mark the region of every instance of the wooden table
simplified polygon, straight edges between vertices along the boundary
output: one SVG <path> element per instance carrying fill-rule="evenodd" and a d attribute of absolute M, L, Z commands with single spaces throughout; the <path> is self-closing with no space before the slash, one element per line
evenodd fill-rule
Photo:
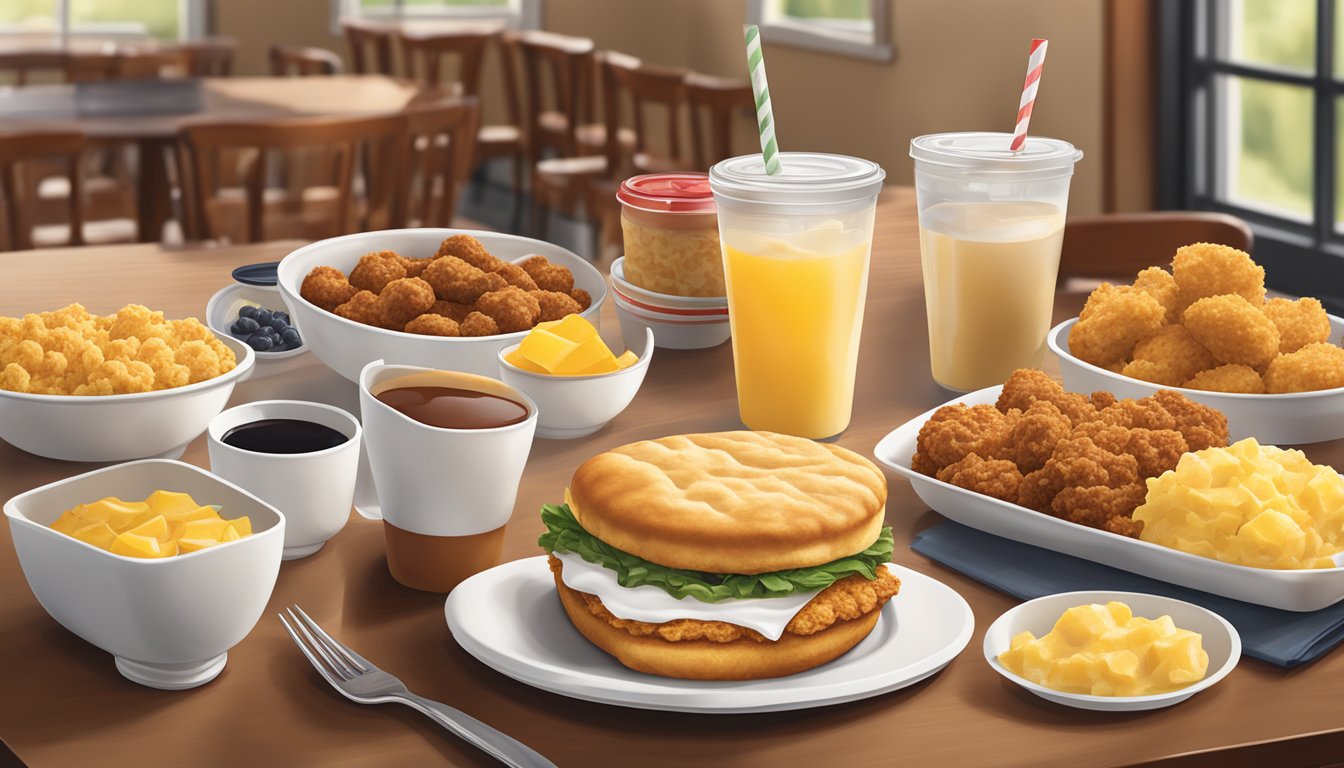
<path fill-rule="evenodd" d="M 905 481 L 892 476 L 887 518 L 896 530 L 895 562 L 932 574 L 962 593 L 975 611 L 977 630 L 965 652 L 942 672 L 911 688 L 864 701 L 810 711 L 713 717 L 625 709 L 573 700 L 531 689 L 483 666 L 457 647 L 444 624 L 441 596 L 402 589 L 387 574 L 379 525 L 353 514 L 348 526 L 315 556 L 283 565 L 267 615 L 233 651 L 221 677 L 200 689 L 175 693 L 144 689 L 119 677 L 109 656 L 62 629 L 41 610 L 25 584 L 5 528 L 0 538 L 0 658 L 3 662 L 0 738 L 29 765 L 368 765 L 489 764 L 485 758 L 410 710 L 350 704 L 321 681 L 285 635 L 273 611 L 298 602 L 335 634 L 425 695 L 451 704 L 523 740 L 562 766 L 1002 765 L 1075 767 L 1146 763 L 1221 765 L 1320 764 L 1344 754 L 1344 653 L 1337 652 L 1304 669 L 1286 672 L 1248 658 L 1221 684 L 1170 710 L 1143 714 L 1086 713 L 1049 704 L 1001 681 L 980 656 L 984 628 L 1016 601 L 918 556 L 907 548 L 914 532 L 940 519 L 918 501 Z M 135 300 L 178 316 L 198 314 L 235 265 L 282 257 L 294 244 L 276 243 L 207 251 L 165 251 L 154 245 L 0 255 L 0 315 L 49 308 L 76 300 L 101 313 Z M 867 455 L 885 432 L 949 397 L 930 381 L 913 202 L 910 190 L 894 189 L 880 205 L 853 424 L 839 443 Z M 536 442 L 504 545 L 507 560 L 537 555 L 538 506 L 558 500 L 575 466 L 593 454 L 629 441 L 674 433 L 738 428 L 730 347 L 699 351 L 660 350 L 637 399 L 609 428 L 585 440 Z M 355 387 L 315 363 L 290 375 L 241 384 L 234 401 L 281 396 L 320 398 L 354 408 Z M 0 444 L 0 499 L 90 467 L 38 459 Z M 196 440 L 184 458 L 207 465 L 204 440 Z M 1058 305 L 1060 317 L 1078 311 L 1079 296 L 1065 296 Z M 1338 444 L 1323 451 L 1344 460 Z"/>
<path fill-rule="evenodd" d="M 78 85 L 70 84 L 0 88 L 0 114 L 9 129 L 19 129 L 32 124 L 73 123 L 93 139 L 136 144 L 138 149 L 137 204 L 137 231 L 140 242 L 157 242 L 171 210 L 171 187 L 164 155 L 173 146 L 179 126 L 193 120 L 250 120 L 302 116 L 372 114 L 401 110 L 422 92 L 420 84 L 378 75 L 340 75 L 321 78 L 280 78 L 274 77 L 210 78 L 200 79 L 200 108 L 171 114 L 81 115 L 76 99 Z M 165 81 L 151 81 L 135 85 L 152 88 Z"/>

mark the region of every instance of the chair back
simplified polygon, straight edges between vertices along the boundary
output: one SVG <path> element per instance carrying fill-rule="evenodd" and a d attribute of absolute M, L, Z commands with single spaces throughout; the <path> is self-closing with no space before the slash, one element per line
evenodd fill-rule
<path fill-rule="evenodd" d="M 62 80 L 68 79 L 68 53 L 52 51 L 12 51 L 0 53 L 0 73 L 8 73 L 12 78 L 11 85 L 20 86 L 27 85 L 31 74 L 37 72 L 53 72 Z"/>
<path fill-rule="evenodd" d="M 34 219 L 29 213 L 36 191 L 36 180 L 25 179 L 21 167 L 31 160 L 58 159 L 64 161 L 69 188 L 68 203 L 69 245 L 83 245 L 82 194 L 80 163 L 85 144 L 85 134 L 74 130 L 33 130 L 14 132 L 0 132 L 0 194 L 4 198 L 7 250 L 23 250 L 32 248 L 32 233 Z"/>
<path fill-rule="evenodd" d="M 527 97 L 526 131 L 528 144 L 534 163 L 539 154 L 543 139 L 542 114 L 547 111 L 559 113 L 565 119 L 565 130 L 555 137 L 557 149 L 564 155 L 576 155 L 578 126 L 592 113 L 591 88 L 585 86 L 591 81 L 594 44 L 590 39 L 565 36 L 547 32 L 529 31 L 519 35 L 517 39 L 523 58 Z"/>
<path fill-rule="evenodd" d="M 237 45 L 234 39 L 220 37 L 184 42 L 175 47 L 180 60 L 180 67 L 184 74 L 190 77 L 229 77 L 232 73 L 233 61 Z"/>
<path fill-rule="evenodd" d="M 622 95 L 629 104 L 635 137 L 635 155 L 633 159 L 636 170 L 643 172 L 670 170 L 691 165 L 683 159 L 681 136 L 681 112 L 686 99 L 684 81 L 687 73 L 684 69 L 666 68 L 643 64 L 639 59 L 621 53 L 607 52 L 600 58 L 604 74 L 604 115 L 606 122 L 606 144 L 610 168 L 617 169 L 619 146 L 618 125 Z M 649 152 L 652 135 L 646 112 L 650 106 L 662 107 L 665 122 L 662 135 L 667 150 L 659 155 Z"/>
<path fill-rule="evenodd" d="M 106 53 L 83 53 L 68 55 L 67 60 L 67 79 L 72 82 L 160 79 L 163 75 L 165 68 L 176 67 L 182 61 L 177 53 L 170 50 L 139 50 L 130 49 Z"/>
<path fill-rule="evenodd" d="M 1251 229 L 1243 220 L 1223 213 L 1188 211 L 1136 212 L 1073 217 L 1065 223 L 1059 274 L 1061 284 L 1071 278 L 1099 278 L 1132 280 L 1137 272 L 1152 266 L 1166 266 L 1178 247 L 1197 242 L 1222 243 L 1251 253 L 1254 238 Z"/>
<path fill-rule="evenodd" d="M 340 22 L 351 53 L 352 67 L 355 73 L 393 75 L 392 49 L 393 33 L 390 29 L 352 19 L 345 19 Z"/>
<path fill-rule="evenodd" d="M 734 115 L 741 115 L 748 119 L 753 119 L 755 105 L 753 92 L 749 81 L 721 78 L 699 73 L 686 74 L 684 82 L 687 102 L 689 106 L 693 159 L 697 168 L 706 172 L 713 164 L 736 155 L 732 148 L 732 126 Z"/>
<path fill-rule="evenodd" d="M 431 34 L 402 33 L 399 38 L 403 57 L 403 75 L 408 78 L 418 79 L 432 87 L 443 85 L 444 64 L 450 61 L 456 66 L 456 81 L 465 95 L 479 96 L 482 64 L 486 47 L 495 35 L 495 31 L 461 31 Z"/>
<path fill-rule="evenodd" d="M 343 63 L 339 55 L 329 50 L 315 47 L 276 45 L 269 49 L 271 74 L 276 77 L 293 76 L 325 76 L 337 74 L 343 71 Z"/>
<path fill-rule="evenodd" d="M 523 106 L 520 92 L 526 85 L 520 81 L 521 34 L 513 30 L 503 30 L 496 35 L 497 50 L 500 60 L 506 100 L 506 117 L 508 125 L 523 127 Z"/>
<path fill-rule="evenodd" d="M 414 217 L 419 227 L 451 227 L 460 186 L 472 170 L 480 118 L 479 102 L 475 96 L 445 98 L 427 103 L 410 105 L 405 109 L 406 132 L 400 165 L 404 172 L 396 184 L 392 227 L 406 227 Z"/>
<path fill-rule="evenodd" d="M 178 132 L 179 166 L 182 170 L 186 227 L 190 239 L 221 239 L 224 233 L 211 213 L 211 202 L 219 186 L 219 154 L 228 149 L 250 150 L 251 157 L 244 176 L 246 228 L 243 236 L 247 243 L 264 240 L 265 195 L 268 179 L 268 156 L 271 151 L 290 152 L 306 148 L 319 148 L 330 152 L 334 165 L 335 206 L 334 225 L 337 234 L 363 230 L 372 213 L 381 206 L 391 207 L 390 194 L 399 172 L 397 148 L 405 129 L 405 117 L 399 113 L 379 116 L 303 118 L 256 122 L 198 122 L 185 125 Z M 353 182 L 357 163 L 362 165 L 367 204 L 359 221 L 351 222 Z"/>

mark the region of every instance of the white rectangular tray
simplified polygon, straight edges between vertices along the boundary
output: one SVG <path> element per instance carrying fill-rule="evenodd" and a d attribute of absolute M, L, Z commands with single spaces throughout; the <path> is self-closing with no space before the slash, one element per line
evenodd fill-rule
<path fill-rule="evenodd" d="M 921 427 L 933 415 L 935 408 L 915 418 L 883 437 L 874 450 L 877 460 L 909 480 L 918 496 L 935 511 L 956 522 L 1001 537 L 1075 556 L 1177 585 L 1259 605 L 1297 612 L 1317 611 L 1344 599 L 1344 567 L 1303 570 L 1269 570 L 1227 563 L 1080 525 L 961 488 L 911 470 L 910 466 Z M 1002 387 L 988 387 L 949 402 L 971 405 L 995 403 Z"/>

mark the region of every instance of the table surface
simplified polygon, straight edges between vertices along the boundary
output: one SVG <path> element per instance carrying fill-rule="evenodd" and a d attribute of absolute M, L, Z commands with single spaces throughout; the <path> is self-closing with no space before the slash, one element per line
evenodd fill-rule
<path fill-rule="evenodd" d="M 380 526 L 353 513 L 349 525 L 315 556 L 283 565 L 266 615 L 236 648 L 219 679 L 191 692 L 164 692 L 140 687 L 119 677 L 109 656 L 56 625 L 37 604 L 23 580 L 7 527 L 0 536 L 0 658 L 5 661 L 0 736 L 15 754 L 32 766 L 194 764 L 488 765 L 490 761 L 409 709 L 352 705 L 323 683 L 286 637 L 273 612 L 297 602 L 329 630 L 425 696 L 442 700 L 520 739 L 561 765 L 615 765 L 636 754 L 644 766 L 822 764 L 1057 765 L 1086 766 L 1140 763 L 1252 765 L 1266 761 L 1318 764 L 1343 753 L 1344 653 L 1289 672 L 1246 658 L 1227 680 L 1171 710 L 1136 714 L 1087 713 L 1051 705 L 1001 680 L 982 660 L 983 629 L 1016 601 L 926 560 L 907 547 L 914 533 L 940 519 L 919 501 L 904 480 L 891 476 L 887 520 L 895 528 L 895 561 L 944 581 L 968 599 L 977 627 L 968 648 L 942 672 L 913 687 L 864 701 L 809 711 L 751 715 L 710 716 L 633 710 L 572 700 L 526 687 L 480 664 L 456 646 L 443 621 L 442 596 L 402 589 L 386 572 Z M 147 245 L 0 255 L 0 314 L 49 309 L 79 300 L 95 312 L 110 312 L 129 302 L 144 303 L 174 316 L 200 315 L 210 294 L 228 282 L 231 267 L 282 257 L 295 243 L 270 243 L 210 250 L 170 251 Z M 838 442 L 867 456 L 890 429 L 950 397 L 930 380 L 913 193 L 893 188 L 879 205 L 853 423 Z M 675 433 L 738 428 L 730 346 L 698 351 L 660 350 L 635 402 L 605 430 L 583 440 L 535 442 L 506 536 L 505 559 L 538 555 L 539 505 L 559 500 L 573 469 L 588 456 L 627 442 Z M 315 362 L 289 374 L 240 384 L 233 402 L 274 397 L 316 398 L 355 408 L 355 387 Z M 0 442 L 0 499 L 90 468 L 32 457 Z M 1057 318 L 1078 312 L 1080 295 L 1060 295 Z M 1344 459 L 1338 443 L 1311 450 L 1317 460 Z M 207 465 L 203 438 L 196 440 L 183 458 Z M 609 303 L 603 327 L 616 328 Z"/>

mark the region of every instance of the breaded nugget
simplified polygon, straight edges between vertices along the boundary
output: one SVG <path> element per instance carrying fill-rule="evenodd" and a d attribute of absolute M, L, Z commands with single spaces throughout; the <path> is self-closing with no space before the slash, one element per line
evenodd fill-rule
<path fill-rule="evenodd" d="M 1134 288 L 1149 294 L 1161 304 L 1166 311 L 1166 323 L 1173 323 L 1178 322 L 1181 308 L 1179 301 L 1179 291 L 1174 279 L 1168 271 L 1160 267 L 1150 267 L 1139 272 L 1133 283 Z"/>
<path fill-rule="evenodd" d="M 1051 402 L 1075 425 L 1096 418 L 1097 411 L 1087 397 L 1076 393 L 1065 392 L 1060 384 L 1041 371 L 1033 369 L 1017 369 L 1006 381 L 996 402 L 996 408 L 1004 414 L 1014 409 L 1024 413 L 1029 412 L 1033 404 L 1039 400 Z"/>
<path fill-rule="evenodd" d="M 378 295 L 366 290 L 361 290 L 344 303 L 334 308 L 333 312 L 339 316 L 357 322 L 370 325 L 381 326 L 382 322 L 381 310 Z"/>
<path fill-rule="evenodd" d="M 1218 392 L 1253 394 L 1262 394 L 1266 392 L 1264 380 L 1256 370 L 1245 365 L 1228 364 L 1200 372 L 1182 384 L 1184 388 Z"/>
<path fill-rule="evenodd" d="M 402 262 L 407 277 L 420 277 L 425 269 L 435 260 L 432 258 L 414 259 L 404 258 Z"/>
<path fill-rule="evenodd" d="M 1264 269 L 1253 262 L 1246 252 L 1224 245 L 1205 243 L 1196 243 L 1178 248 L 1172 262 L 1172 273 L 1179 292 L 1179 306 L 1182 310 L 1202 298 L 1236 293 L 1256 307 L 1262 304 L 1265 298 Z"/>
<path fill-rule="evenodd" d="M 406 277 L 406 270 L 403 257 L 393 251 L 377 251 L 363 255 L 354 269 L 350 272 L 349 281 L 357 289 L 370 291 L 376 294 L 381 292 L 388 283 Z"/>
<path fill-rule="evenodd" d="M 473 309 L 494 319 L 501 332 L 508 333 L 528 330 L 535 326 L 541 313 L 541 308 L 537 299 L 522 289 L 512 286 L 507 286 L 502 289 L 483 294 L 473 305 Z"/>
<path fill-rule="evenodd" d="M 574 288 L 569 294 L 580 306 L 581 311 L 586 310 L 591 306 L 592 302 L 591 296 L 586 290 L 579 288 Z"/>
<path fill-rule="evenodd" d="M 1181 456 L 1189 450 L 1189 446 L 1181 432 L 1174 430 L 1153 430 L 1142 428 L 1133 428 L 1128 431 L 1128 442 L 1123 450 L 1136 459 L 1140 481 L 1158 476 L 1176 466 Z"/>
<path fill-rule="evenodd" d="M 1052 500 L 1050 511 L 1054 516 L 1079 524 L 1127 535 L 1137 535 L 1131 516 L 1136 507 L 1143 503 L 1146 493 L 1146 486 L 1138 482 L 1117 487 L 1099 486 L 1071 486 L 1063 488 Z"/>
<path fill-rule="evenodd" d="M 538 322 L 544 322 L 561 319 L 570 314 L 575 314 L 584 310 L 579 303 L 567 294 L 550 291 L 535 290 L 528 293 L 537 300 L 540 306 L 540 314 Z"/>
<path fill-rule="evenodd" d="M 917 438 L 917 449 L 913 465 L 917 471 L 933 476 L 943 468 L 961 460 L 971 453 L 976 453 L 986 459 L 1012 459 L 1011 436 L 1014 424 L 1002 411 L 987 404 L 971 406 L 956 404 L 940 407 L 922 427 Z"/>
<path fill-rule="evenodd" d="M 458 234 L 446 238 L 440 245 L 434 257 L 435 259 L 445 256 L 453 256 L 485 272 L 494 272 L 506 263 L 492 255 L 478 239 L 466 234 Z"/>
<path fill-rule="evenodd" d="M 358 291 L 340 270 L 330 266 L 318 266 L 309 272 L 301 284 L 300 293 L 302 298 L 327 311 L 332 311 L 337 306 L 350 300 Z"/>
<path fill-rule="evenodd" d="M 431 285 L 438 299 L 464 304 L 472 304 L 483 294 L 503 283 L 503 278 L 497 275 L 491 275 L 454 256 L 439 257 L 423 271 L 421 278 Z"/>
<path fill-rule="evenodd" d="M 1180 325 L 1169 325 L 1136 344 L 1132 354 L 1132 360 L 1122 371 L 1123 375 L 1166 386 L 1178 386 L 1199 372 L 1214 367 L 1218 364 L 1211 353 L 1193 337 L 1185 327 Z"/>
<path fill-rule="evenodd" d="M 1267 391 L 1272 394 L 1314 391 L 1344 386 L 1344 349 L 1329 343 L 1318 342 L 1309 344 L 1294 352 L 1280 356 L 1271 362 L 1265 372 L 1264 379 Z"/>
<path fill-rule="evenodd" d="M 1189 451 L 1197 451 L 1212 447 L 1227 447 L 1229 435 L 1226 416 L 1214 408 L 1197 403 L 1176 392 L 1169 390 L 1161 390 L 1154 395 L 1141 401 L 1150 403 L 1153 408 L 1159 407 L 1172 417 L 1175 422 L 1174 428 L 1181 433 L 1187 443 Z M 1134 427 L 1161 429 L 1144 423 L 1135 423 Z"/>
<path fill-rule="evenodd" d="M 508 284 L 530 292 L 538 289 L 537 285 L 530 275 L 518 265 L 510 263 L 502 263 L 494 272 L 504 278 Z"/>
<path fill-rule="evenodd" d="M 495 335 L 500 333 L 500 329 L 494 320 L 489 316 L 472 310 L 459 324 L 460 335 L 466 337 L 475 337 Z"/>
<path fill-rule="evenodd" d="M 473 311 L 471 305 L 458 303 L 449 301 L 438 300 L 430 308 L 429 313 L 439 315 L 453 320 L 459 323 L 465 319 L 467 315 Z"/>
<path fill-rule="evenodd" d="M 1266 301 L 1261 309 L 1273 323 L 1278 331 L 1280 339 L 1279 352 L 1284 354 L 1296 351 L 1309 344 L 1328 341 L 1331 329 L 1329 319 L 1320 301 L 1314 298 L 1301 298 L 1296 301 L 1284 298 L 1273 298 Z"/>
<path fill-rule="evenodd" d="M 404 332 L 413 334 L 452 337 L 460 336 L 459 326 L 457 322 L 449 318 L 440 315 L 427 313 L 416 317 L 405 325 Z"/>
<path fill-rule="evenodd" d="M 1037 400 L 1028 408 L 1014 426 L 1009 439 L 1012 451 L 1012 458 L 1021 473 L 1028 473 L 1040 468 L 1048 461 L 1056 445 L 1062 440 L 1068 438 L 1073 428 L 1070 421 L 1055 404 L 1047 400 Z"/>
<path fill-rule="evenodd" d="M 519 264 L 533 279 L 540 290 L 556 291 L 568 294 L 574 289 L 572 272 L 565 267 L 551 263 L 543 256 L 531 256 Z"/>
<path fill-rule="evenodd" d="M 390 282 L 379 295 L 379 306 L 384 326 L 399 330 L 412 320 L 428 311 L 435 302 L 434 290 L 427 282 L 419 278 L 403 278 Z"/>
<path fill-rule="evenodd" d="M 937 473 L 937 479 L 979 493 L 1012 503 L 1016 502 L 1022 475 L 1017 465 L 1011 461 L 1002 459 L 988 460 L 982 458 L 977 454 L 971 453 L 959 461 L 944 468 Z"/>
<path fill-rule="evenodd" d="M 1154 334 L 1165 324 L 1166 311 L 1162 304 L 1149 293 L 1127 286 L 1113 286 L 1105 282 L 1089 298 L 1079 320 L 1069 332 L 1068 345 L 1071 353 L 1085 362 L 1104 367 L 1127 360 L 1137 342 Z"/>
<path fill-rule="evenodd" d="M 1189 306 L 1183 314 L 1183 324 L 1193 338 L 1202 345 L 1221 363 L 1235 363 L 1257 368 L 1263 367 L 1278 354 L 1280 341 L 1278 331 L 1273 322 L 1256 306 L 1237 293 L 1201 298 Z"/>

